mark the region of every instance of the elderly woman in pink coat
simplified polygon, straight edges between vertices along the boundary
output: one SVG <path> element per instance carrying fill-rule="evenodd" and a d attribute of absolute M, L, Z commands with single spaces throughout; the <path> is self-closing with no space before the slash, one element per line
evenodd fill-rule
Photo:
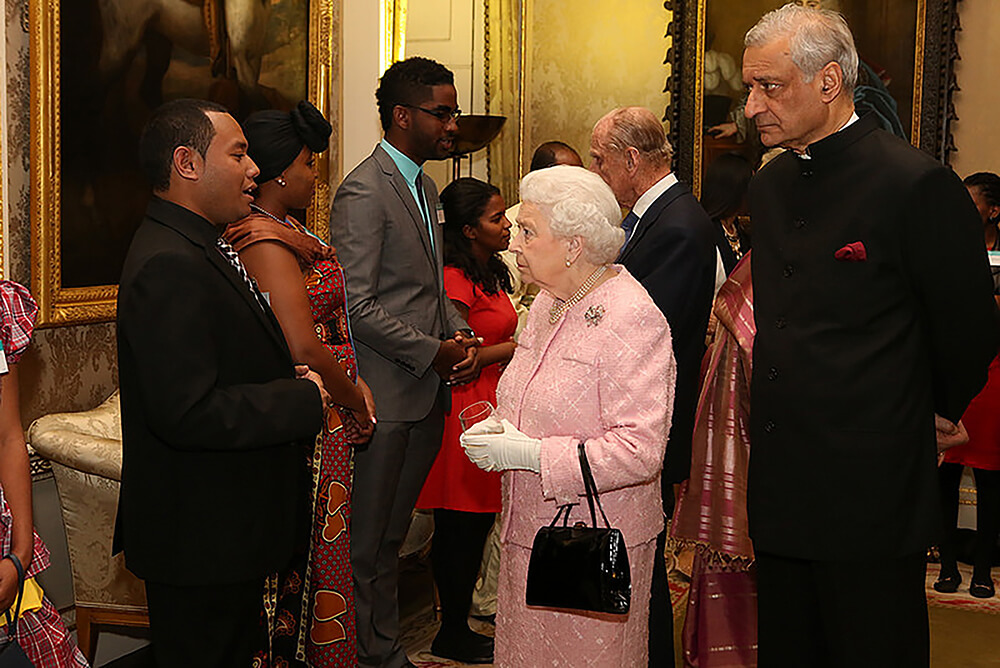
<path fill-rule="evenodd" d="M 621 266 L 612 264 L 625 237 L 619 226 L 620 209 L 609 187 L 597 176 L 579 167 L 560 166 L 529 173 L 521 182 L 522 205 L 517 221 L 522 229 L 510 245 L 523 279 L 543 289 L 533 304 L 513 358 L 499 382 L 495 416 L 470 428 L 461 438 L 469 458 L 485 469 L 506 471 L 503 477 L 502 545 L 495 653 L 496 665 L 508 668 L 519 666 L 646 666 L 648 606 L 657 535 L 663 528 L 659 478 L 669 429 L 676 370 L 668 324 L 642 286 Z M 551 523 L 560 505 L 575 503 L 568 521 L 589 523 L 589 511 L 579 503 L 585 492 L 576 446 L 583 441 L 610 524 L 622 531 L 628 550 L 633 590 L 630 613 L 622 616 L 526 606 L 526 577 L 532 542 L 538 529 Z"/>

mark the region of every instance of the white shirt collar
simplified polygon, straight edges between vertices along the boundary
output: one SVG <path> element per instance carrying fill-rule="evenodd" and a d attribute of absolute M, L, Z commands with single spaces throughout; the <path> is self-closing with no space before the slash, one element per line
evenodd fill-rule
<path fill-rule="evenodd" d="M 658 181 L 640 196 L 631 210 L 640 219 L 646 211 L 661 195 L 678 182 L 676 175 L 671 172 Z"/>

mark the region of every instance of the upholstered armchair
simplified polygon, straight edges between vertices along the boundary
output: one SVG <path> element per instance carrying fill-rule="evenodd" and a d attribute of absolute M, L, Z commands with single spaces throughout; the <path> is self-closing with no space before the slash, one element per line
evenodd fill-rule
<path fill-rule="evenodd" d="M 28 440 L 38 453 L 50 460 L 59 495 L 72 571 L 79 645 L 88 659 L 92 662 L 96 648 L 98 626 L 149 626 L 143 582 L 126 570 L 123 555 L 111 556 L 113 532 L 120 486 L 122 454 L 119 395 L 117 391 L 107 400 L 91 411 L 47 415 L 35 421 L 29 429 Z"/>

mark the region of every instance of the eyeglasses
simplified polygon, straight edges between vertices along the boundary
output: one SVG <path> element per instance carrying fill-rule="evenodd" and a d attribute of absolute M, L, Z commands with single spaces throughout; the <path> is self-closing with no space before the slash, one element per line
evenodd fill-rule
<path fill-rule="evenodd" d="M 447 123 L 449 120 L 456 119 L 463 113 L 459 108 L 455 108 L 454 110 L 444 107 L 433 109 L 429 109 L 414 105 L 402 104 L 401 106 L 421 111 L 434 117 L 443 123 Z"/>

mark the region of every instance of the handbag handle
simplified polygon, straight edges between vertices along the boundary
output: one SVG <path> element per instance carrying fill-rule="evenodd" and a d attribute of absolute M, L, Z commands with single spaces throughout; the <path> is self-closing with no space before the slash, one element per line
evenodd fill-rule
<path fill-rule="evenodd" d="M 566 504 L 558 507 L 557 513 L 550 525 L 550 527 L 555 527 L 561 515 L 563 518 L 563 525 L 564 527 L 568 525 L 568 520 L 572 506 L 577 505 L 578 504 Z"/>
<path fill-rule="evenodd" d="M 12 553 L 5 556 L 4 558 L 8 559 L 14 564 L 18 578 L 18 593 L 15 604 L 13 618 L 9 609 L 5 613 L 7 624 L 7 633 L 8 641 L 16 643 L 16 638 L 17 626 L 24 590 L 25 573 L 19 558 Z"/>
<path fill-rule="evenodd" d="M 582 475 L 591 517 L 593 527 L 597 528 L 595 509 L 595 501 L 604 521 L 605 527 L 610 528 L 609 522 L 601 505 L 597 488 L 586 453 L 584 441 L 578 442 L 578 449 Z"/>

